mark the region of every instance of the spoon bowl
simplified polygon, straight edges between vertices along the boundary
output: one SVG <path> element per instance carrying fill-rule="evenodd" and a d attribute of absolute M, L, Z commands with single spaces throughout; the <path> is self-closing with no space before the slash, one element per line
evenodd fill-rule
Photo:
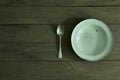
<path fill-rule="evenodd" d="M 60 24 L 59 26 L 58 24 L 57 31 L 57 35 L 62 37 L 64 34 L 64 26 Z"/>

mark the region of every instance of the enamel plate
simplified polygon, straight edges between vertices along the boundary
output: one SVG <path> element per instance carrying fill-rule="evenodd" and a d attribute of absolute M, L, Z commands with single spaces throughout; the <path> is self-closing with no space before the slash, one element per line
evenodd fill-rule
<path fill-rule="evenodd" d="M 109 54 L 112 48 L 113 44 L 113 38 L 112 33 L 108 26 L 103 22 L 99 20 L 93 19 L 87 19 L 83 21 L 78 24 L 74 29 L 72 33 L 71 40 L 71 42 L 73 49 L 77 55 L 81 58 L 85 60 L 92 61 L 97 61 L 102 59 Z"/>

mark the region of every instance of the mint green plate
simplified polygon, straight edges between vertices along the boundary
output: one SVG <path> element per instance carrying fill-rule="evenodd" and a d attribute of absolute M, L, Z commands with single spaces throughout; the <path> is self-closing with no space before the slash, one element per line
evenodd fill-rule
<path fill-rule="evenodd" d="M 71 36 L 71 42 L 73 49 L 77 55 L 81 58 L 85 60 L 92 61 L 97 61 L 102 59 L 109 54 L 112 48 L 113 44 L 113 38 L 112 33 L 108 26 L 103 22 L 99 20 L 95 19 L 87 19 L 83 21 L 78 24 L 74 29 Z"/>

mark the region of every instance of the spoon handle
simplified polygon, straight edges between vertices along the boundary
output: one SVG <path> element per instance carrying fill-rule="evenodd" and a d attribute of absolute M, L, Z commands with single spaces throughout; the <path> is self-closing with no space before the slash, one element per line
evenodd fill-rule
<path fill-rule="evenodd" d="M 62 54 L 61 45 L 61 39 L 62 37 L 60 35 L 59 40 L 59 49 L 58 58 L 62 58 Z"/>

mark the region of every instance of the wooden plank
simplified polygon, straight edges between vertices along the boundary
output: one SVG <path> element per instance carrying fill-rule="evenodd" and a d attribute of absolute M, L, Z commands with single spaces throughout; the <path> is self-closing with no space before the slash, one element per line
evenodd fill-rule
<path fill-rule="evenodd" d="M 26 43 L 31 42 L 58 42 L 58 37 L 56 33 L 56 30 L 58 25 L 29 25 L 31 24 L 27 25 L 27 24 L 25 25 L 0 25 L 0 42 L 14 42 L 12 43 L 17 42 L 28 42 Z M 71 22 L 66 22 L 66 24 L 64 24 L 65 28 L 65 33 L 63 37 L 63 41 L 70 42 L 71 34 L 74 28 L 79 21 L 71 21 L 73 22 L 69 21 Z M 109 25 L 110 27 L 115 39 L 115 43 L 120 43 L 120 27 L 119 27 L 120 25 L 110 24 Z"/>
<path fill-rule="evenodd" d="M 59 59 L 57 57 L 58 51 L 58 47 L 57 43 L 1 43 L 0 46 L 0 61 L 58 61 Z M 80 60 L 74 53 L 72 50 L 71 46 L 68 47 L 64 46 L 64 48 L 63 53 L 64 51 L 63 58 L 62 57 L 61 61 L 65 60 L 67 61 L 76 60 Z"/>
<path fill-rule="evenodd" d="M 52 25 L 0 25 L 0 42 L 56 42 L 57 38 L 56 31 L 56 26 Z"/>
<path fill-rule="evenodd" d="M 120 18 L 119 13 L 120 15 L 120 7 L 0 7 L 0 24 L 59 24 L 64 22 L 69 21 L 72 19 L 79 19 L 80 21 L 87 18 L 96 18 L 101 20 L 107 23 L 110 23 L 119 24 Z"/>
<path fill-rule="evenodd" d="M 0 80 L 14 80 L 12 79 L 19 80 L 32 80 L 36 79 L 43 80 L 89 80 L 120 80 L 120 75 L 119 77 L 120 71 L 120 62 L 118 61 L 106 61 L 93 63 L 87 62 L 81 62 L 77 61 L 79 62 L 0 62 Z"/>
<path fill-rule="evenodd" d="M 62 46 L 63 54 L 63 58 L 60 60 L 57 58 L 58 52 L 58 43 L 0 43 L 0 61 L 59 61 L 57 60 L 61 61 L 81 61 L 81 58 L 78 57 L 73 50 L 71 46 L 70 42 L 64 42 Z M 104 61 L 108 60 L 107 61 L 109 60 L 112 61 L 110 60 L 119 61 L 120 59 L 120 53 L 119 55 L 120 49 L 120 43 L 115 43 L 115 44 L 112 51 L 111 51 L 109 55 L 102 60 L 102 61 L 106 60 Z"/>
<path fill-rule="evenodd" d="M 94 0 L 0 0 L 0 6 L 73 6 L 71 7 L 78 6 L 120 6 L 120 1 L 118 0 L 113 0 L 115 1 L 111 0 L 96 0 L 98 1 Z"/>

